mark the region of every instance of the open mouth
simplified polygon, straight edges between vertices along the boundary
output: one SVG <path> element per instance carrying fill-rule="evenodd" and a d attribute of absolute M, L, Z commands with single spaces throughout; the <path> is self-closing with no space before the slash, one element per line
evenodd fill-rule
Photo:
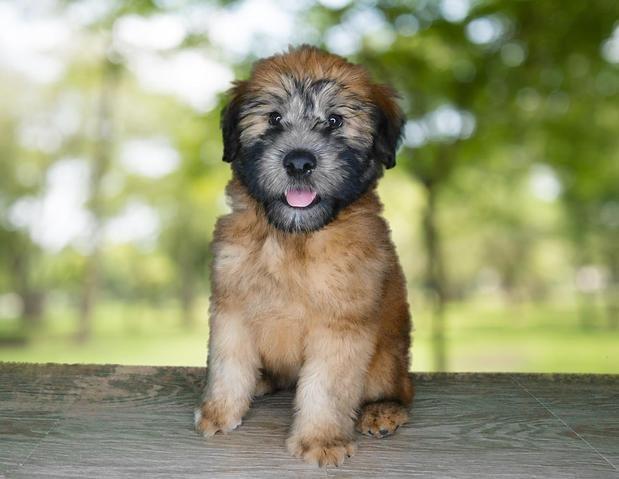
<path fill-rule="evenodd" d="M 285 192 L 285 200 L 288 205 L 295 208 L 306 208 L 318 202 L 319 199 L 315 191 L 310 190 L 296 189 L 292 189 Z"/>

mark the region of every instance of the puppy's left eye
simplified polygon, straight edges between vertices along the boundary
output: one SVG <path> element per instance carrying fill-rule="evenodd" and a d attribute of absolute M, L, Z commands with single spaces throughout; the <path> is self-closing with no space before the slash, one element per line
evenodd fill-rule
<path fill-rule="evenodd" d="M 278 112 L 274 111 L 269 114 L 269 122 L 272 126 L 276 126 L 280 125 L 282 118 L 281 114 Z"/>
<path fill-rule="evenodd" d="M 329 129 L 336 129 L 341 127 L 343 123 L 343 119 L 342 116 L 336 114 L 333 114 L 329 115 L 328 120 L 327 119 Z"/>

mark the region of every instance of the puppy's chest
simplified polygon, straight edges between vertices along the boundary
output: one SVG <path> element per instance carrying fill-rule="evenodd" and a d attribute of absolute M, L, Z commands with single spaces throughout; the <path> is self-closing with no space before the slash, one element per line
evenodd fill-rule
<path fill-rule="evenodd" d="M 237 298 L 255 315 L 273 314 L 274 312 L 306 318 L 342 310 L 345 305 L 357 305 L 361 307 L 372 298 L 366 292 L 378 289 L 384 266 L 384 258 L 380 255 L 370 254 L 353 240 L 316 235 L 310 239 L 269 236 L 244 245 L 227 243 L 220 248 L 215 259 L 216 280 L 229 295 Z"/>
<path fill-rule="evenodd" d="M 337 241 L 325 235 L 317 235 L 302 242 L 295 239 L 268 236 L 243 243 L 235 242 L 233 237 L 218 245 L 214 262 L 216 290 L 232 300 L 236 309 L 243 315 L 250 327 L 265 368 L 291 378 L 295 376 L 303 361 L 304 344 L 311 332 L 320 322 L 341 316 L 353 316 L 369 310 L 373 301 L 370 292 L 379 290 L 377 280 L 381 276 L 376 261 L 371 261 L 354 247 L 350 237 L 339 237 Z"/>
<path fill-rule="evenodd" d="M 256 263 L 260 270 L 281 288 L 294 290 L 312 268 L 313 264 L 306 256 L 302 246 L 286 243 L 282 243 L 275 238 L 269 236 L 261 244 L 257 246 Z"/>
<path fill-rule="evenodd" d="M 274 238 L 268 237 L 263 241 L 253 243 L 249 245 L 228 245 L 223 247 L 215 260 L 219 281 L 225 284 L 227 289 L 232 290 L 244 297 L 251 303 L 254 310 L 258 311 L 269 305 L 280 310 L 287 305 L 296 304 L 296 309 L 315 293 L 313 283 L 310 279 L 318 269 L 325 271 L 321 261 L 313 261 L 293 246 L 282 244 Z"/>
<path fill-rule="evenodd" d="M 297 250 L 290 250 L 273 239 L 267 238 L 262 244 L 256 243 L 242 252 L 238 259 L 238 271 L 242 272 L 237 277 L 236 287 L 245 297 L 243 307 L 265 369 L 278 376 L 292 379 L 296 377 L 303 360 L 303 339 L 311 322 L 312 312 L 308 307 L 312 294 L 312 288 L 307 287 L 308 266 Z"/>

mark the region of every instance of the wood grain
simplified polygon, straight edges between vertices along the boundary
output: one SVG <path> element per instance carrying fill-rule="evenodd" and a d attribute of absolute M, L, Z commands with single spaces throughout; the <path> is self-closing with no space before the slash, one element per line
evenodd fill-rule
<path fill-rule="evenodd" d="M 257 399 L 238 431 L 206 440 L 193 433 L 192 412 L 203 385 L 205 369 L 77 365 L 33 365 L 0 363 L 0 474 L 10 478 L 93 477 L 127 478 L 132 477 L 214 477 L 218 478 L 307 477 L 466 477 L 619 478 L 619 375 L 415 374 L 418 392 L 410 423 L 400 429 L 395 436 L 380 440 L 359 436 L 359 451 L 342 468 L 318 469 L 291 458 L 283 445 L 292 420 L 293 393 L 281 393 Z"/>

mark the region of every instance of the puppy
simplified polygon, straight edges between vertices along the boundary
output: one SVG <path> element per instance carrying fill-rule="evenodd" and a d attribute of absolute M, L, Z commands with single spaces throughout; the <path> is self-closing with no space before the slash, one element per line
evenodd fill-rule
<path fill-rule="evenodd" d="M 253 397 L 296 384 L 296 414 L 287 446 L 291 454 L 318 465 L 338 465 L 355 452 L 354 429 L 377 438 L 391 434 L 404 422 L 415 391 L 408 372 L 411 325 L 403 276 L 375 188 L 384 168 L 393 168 L 404 119 L 391 88 L 373 82 L 365 69 L 308 45 L 256 62 L 249 80 L 234 83 L 229 103 L 222 114 L 223 160 L 231 163 L 233 176 L 226 189 L 232 212 L 218 220 L 214 232 L 207 387 L 195 418 L 196 430 L 205 436 L 231 431 L 240 425 Z"/>

